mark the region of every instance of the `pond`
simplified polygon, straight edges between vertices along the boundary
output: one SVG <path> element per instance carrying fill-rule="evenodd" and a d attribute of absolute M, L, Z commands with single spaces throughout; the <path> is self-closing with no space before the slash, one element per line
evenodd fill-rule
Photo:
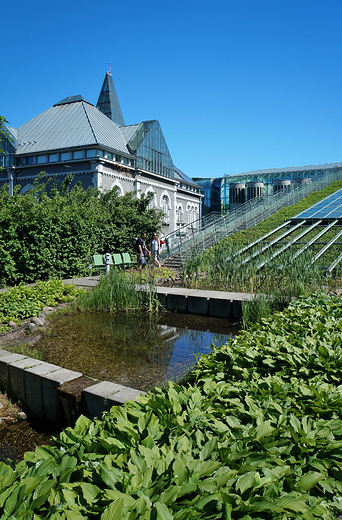
<path fill-rule="evenodd" d="M 77 371 L 89 377 L 100 380 L 105 380 L 146 391 L 169 380 L 177 381 L 195 364 L 197 355 L 210 353 L 212 342 L 220 346 L 237 334 L 239 329 L 227 320 L 202 316 L 163 313 L 157 316 L 145 315 L 135 315 L 82 312 L 62 316 L 55 321 L 45 337 L 41 339 L 36 346 L 41 353 L 44 361 Z"/>

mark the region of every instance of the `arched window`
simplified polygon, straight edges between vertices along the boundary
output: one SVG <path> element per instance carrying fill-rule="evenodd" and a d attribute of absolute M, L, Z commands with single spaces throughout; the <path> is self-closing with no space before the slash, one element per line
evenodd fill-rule
<path fill-rule="evenodd" d="M 180 203 L 177 207 L 176 212 L 176 216 L 177 224 L 179 225 L 183 223 L 183 217 L 184 219 L 183 213 L 183 209 L 181 204 Z"/>
<path fill-rule="evenodd" d="M 187 225 L 190 225 L 191 221 L 191 207 L 189 203 L 187 206 Z"/>
<path fill-rule="evenodd" d="M 199 219 L 198 212 L 198 207 L 195 207 L 193 213 L 193 219 L 194 223 L 193 225 L 194 229 L 197 229 L 198 227 L 198 217 Z"/>
<path fill-rule="evenodd" d="M 156 195 L 153 189 L 152 188 L 148 188 L 145 193 L 146 195 L 152 193 L 153 195 L 153 197 L 150 202 L 148 206 L 148 209 L 155 209 L 157 205 Z"/>
<path fill-rule="evenodd" d="M 161 208 L 165 215 L 164 220 L 165 225 L 169 225 L 170 223 L 170 215 L 171 205 L 169 196 L 166 194 L 165 193 L 162 197 L 161 204 Z"/>
<path fill-rule="evenodd" d="M 123 196 L 124 195 L 124 191 L 122 186 L 119 181 L 115 181 L 112 186 L 112 190 L 114 187 L 118 188 L 118 194 L 119 196 Z"/>

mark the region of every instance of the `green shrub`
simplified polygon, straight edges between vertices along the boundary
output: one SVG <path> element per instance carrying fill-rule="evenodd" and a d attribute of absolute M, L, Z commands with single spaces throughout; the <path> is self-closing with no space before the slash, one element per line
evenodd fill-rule
<path fill-rule="evenodd" d="M 89 258 L 96 253 L 100 254 L 132 251 L 132 237 L 139 234 L 143 230 L 149 234 L 162 228 L 162 211 L 148 208 L 151 195 L 137 198 L 135 192 L 129 192 L 122 196 L 118 195 L 117 188 L 105 193 L 90 187 L 86 192 L 78 183 L 70 188 L 71 178 L 67 178 L 60 190 L 43 181 L 43 175 L 40 175 L 34 187 L 23 195 L 19 195 L 17 190 L 11 198 L 6 187 L 0 188 L 0 285 L 13 285 L 21 281 L 28 283 L 51 278 L 69 278 L 88 275 Z"/>

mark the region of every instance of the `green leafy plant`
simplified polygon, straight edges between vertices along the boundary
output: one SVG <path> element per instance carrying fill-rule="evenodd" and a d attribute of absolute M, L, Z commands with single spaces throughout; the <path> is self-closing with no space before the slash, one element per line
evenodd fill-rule
<path fill-rule="evenodd" d="M 151 195 L 136 197 L 134 192 L 129 192 L 120 197 L 116 189 L 106 192 L 90 188 L 86 191 L 78 184 L 74 183 L 72 176 L 67 178 L 58 190 L 52 182 L 45 180 L 43 172 L 37 179 L 33 188 L 20 196 L 18 186 L 13 196 L 9 195 L 7 186 L 0 188 L 0 284 L 8 286 L 22 282 L 28 283 L 53 278 L 69 278 L 88 275 L 89 258 L 96 253 L 132 252 L 132 237 L 144 231 L 151 235 L 153 231 L 160 231 L 162 226 L 162 211 L 149 208 Z"/>
<path fill-rule="evenodd" d="M 23 283 L 8 289 L 4 293 L 0 293 L 0 334 L 11 329 L 5 322 L 13 321 L 17 323 L 28 317 L 38 315 L 42 310 L 44 306 L 54 306 L 60 303 L 70 302 L 74 300 L 82 291 L 77 288 L 74 284 L 65 285 L 61 280 L 53 279 L 46 282 L 37 282 L 37 284 L 31 286 L 27 286 Z"/>
<path fill-rule="evenodd" d="M 212 353 L 199 358 L 197 368 L 187 375 L 187 381 L 182 384 L 169 384 L 124 405 L 114 407 L 100 418 L 93 420 L 80 416 L 74 428 L 65 429 L 50 447 L 38 447 L 13 468 L 0 463 L 0 513 L 3 519 L 91 519 L 112 520 L 116 518 L 184 520 L 191 519 L 269 520 L 276 519 L 334 520 L 342 511 L 341 447 L 342 443 L 341 404 L 342 351 L 341 343 L 342 299 L 319 294 L 300 298 L 283 311 L 251 327 L 223 346 L 214 347 Z"/>

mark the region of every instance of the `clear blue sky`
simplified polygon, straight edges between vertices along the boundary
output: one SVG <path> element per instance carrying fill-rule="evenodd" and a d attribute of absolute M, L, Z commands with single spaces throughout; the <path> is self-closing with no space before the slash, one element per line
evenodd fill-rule
<path fill-rule="evenodd" d="M 2 4 L 2 50 L 0 80 L 0 112 L 14 128 L 20 126 L 67 96 L 81 94 L 95 106 L 109 62 L 126 125 L 156 118 L 160 123 L 174 163 L 190 177 L 214 177 L 235 174 L 255 169 L 341 162 L 342 81 L 342 0 L 218 0 L 211 2 L 188 0 L 133 0 L 126 2 L 116 0 L 44 2 L 19 0 Z"/>

